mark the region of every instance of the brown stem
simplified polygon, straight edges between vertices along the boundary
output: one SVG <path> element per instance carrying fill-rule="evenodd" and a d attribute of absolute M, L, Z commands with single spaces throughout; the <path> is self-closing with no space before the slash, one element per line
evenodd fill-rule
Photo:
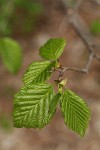
<path fill-rule="evenodd" d="M 63 0 L 63 4 L 64 4 L 66 10 L 68 10 L 68 23 L 71 24 L 82 40 L 87 47 L 88 53 L 89 51 L 89 56 L 88 61 L 85 67 L 85 68 L 68 67 L 62 67 L 58 69 L 55 70 L 59 72 L 59 73 L 61 72 L 65 73 L 64 72 L 69 70 L 78 72 L 83 73 L 88 73 L 90 67 L 92 62 L 94 59 L 94 58 L 99 61 L 100 61 L 100 57 L 98 56 L 97 55 L 94 50 L 96 47 L 96 43 L 93 41 L 95 41 L 88 28 L 85 22 L 81 16 L 79 15 L 78 10 L 80 6 L 83 1 L 84 0 L 77 0 L 75 1 L 75 5 L 72 6 L 74 7 L 69 7 L 72 5 L 70 5 L 71 3 L 70 2 L 72 1 L 68 0 L 69 1 Z"/>

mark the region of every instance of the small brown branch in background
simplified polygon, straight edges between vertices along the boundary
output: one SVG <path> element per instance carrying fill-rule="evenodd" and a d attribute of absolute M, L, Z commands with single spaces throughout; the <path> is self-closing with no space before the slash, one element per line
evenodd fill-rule
<path fill-rule="evenodd" d="M 68 67 L 61 67 L 58 69 L 56 69 L 54 70 L 59 72 L 59 78 L 60 76 L 62 77 L 64 73 L 65 72 L 69 70 L 78 72 L 83 73 L 88 73 L 90 66 L 94 58 L 99 61 L 100 61 L 100 57 L 95 53 L 96 43 L 95 44 L 94 39 L 89 30 L 85 22 L 81 16 L 79 15 L 78 10 L 80 6 L 83 1 L 84 0 L 77 0 L 75 1 L 75 5 L 72 6 L 74 7 L 70 7 L 71 5 L 71 0 L 65 1 L 67 0 L 62 0 L 63 2 L 64 8 L 65 10 L 63 11 L 67 10 L 68 18 L 67 20 L 70 25 L 71 23 L 73 27 L 80 37 L 84 43 L 87 47 L 88 53 L 89 51 L 89 56 L 88 61 L 85 68 Z"/>
<path fill-rule="evenodd" d="M 93 60 L 94 54 L 95 53 L 91 53 L 89 56 L 89 58 L 85 68 L 81 68 L 71 67 L 63 67 L 63 72 L 70 70 L 72 71 L 76 71 L 82 73 L 88 73 L 89 71 L 90 66 Z"/>
<path fill-rule="evenodd" d="M 96 43 L 94 42 L 94 38 L 93 37 L 89 31 L 88 27 L 87 26 L 82 18 L 79 14 L 75 12 L 74 14 L 73 12 L 73 14 L 69 16 L 69 23 L 71 23 L 80 37 L 83 41 L 86 46 L 87 46 L 87 50 L 88 50 L 90 56 L 89 57 L 93 56 L 92 59 L 94 58 L 98 60 L 99 61 L 100 61 L 100 57 L 98 56 L 97 55 L 94 50 L 96 47 Z"/>
<path fill-rule="evenodd" d="M 59 72 L 59 77 L 62 77 L 64 74 L 64 72 L 69 71 L 74 71 L 82 73 L 88 73 L 89 71 L 90 66 L 93 60 L 94 54 L 95 53 L 91 53 L 89 56 L 89 58 L 85 68 L 69 67 L 61 67 L 58 69 L 56 69 L 54 70 Z"/>

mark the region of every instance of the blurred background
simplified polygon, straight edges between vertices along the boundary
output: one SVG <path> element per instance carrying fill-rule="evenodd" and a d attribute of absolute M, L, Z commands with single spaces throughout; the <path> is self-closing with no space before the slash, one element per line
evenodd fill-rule
<path fill-rule="evenodd" d="M 81 138 L 76 134 L 67 128 L 63 121 L 63 118 L 60 111 L 60 108 L 58 107 L 56 114 L 49 125 L 40 130 L 38 129 L 18 129 L 13 127 L 12 118 L 13 103 L 14 95 L 19 89 L 23 85 L 22 81 L 22 77 L 25 71 L 29 64 L 33 61 L 38 61 L 43 59 L 40 58 L 38 48 L 45 43 L 49 38 L 62 37 L 66 39 L 67 45 L 60 59 L 63 65 L 69 67 L 73 66 L 74 67 L 84 68 L 86 66 L 89 54 L 88 51 L 88 47 L 86 43 L 90 42 L 94 45 L 94 49 L 97 55 L 100 56 L 100 0 L 0 0 L 0 40 L 4 39 L 9 37 L 12 42 L 17 41 L 17 46 L 21 47 L 19 49 L 20 60 L 15 60 L 14 56 L 11 54 L 8 60 L 12 60 L 9 67 L 3 54 L 2 46 L 0 45 L 1 50 L 0 65 L 0 150 L 66 150 L 100 150 L 100 62 L 95 59 L 93 60 L 88 74 L 84 74 L 70 71 L 68 71 L 65 75 L 68 79 L 67 87 L 72 90 L 85 99 L 89 106 L 92 112 L 92 117 L 87 131 L 85 136 Z M 13 61 L 21 61 L 20 65 L 16 71 L 13 65 Z M 78 30 L 78 26 L 82 28 L 80 32 L 86 35 L 85 42 L 80 35 Z M 73 12 L 78 14 L 78 20 L 73 14 Z M 77 28 L 74 27 L 73 22 L 76 20 Z M 6 45 L 6 50 L 10 51 L 9 50 L 9 46 Z M 56 78 L 56 74 L 53 75 L 52 80 Z M 10 55 L 6 52 L 6 59 Z"/>

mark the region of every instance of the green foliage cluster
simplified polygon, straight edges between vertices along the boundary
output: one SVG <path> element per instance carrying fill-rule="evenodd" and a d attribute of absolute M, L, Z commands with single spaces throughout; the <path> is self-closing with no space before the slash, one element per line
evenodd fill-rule
<path fill-rule="evenodd" d="M 3 36 L 7 36 L 12 34 L 16 29 L 17 28 L 19 28 L 19 33 L 23 34 L 26 33 L 24 34 L 31 32 L 38 18 L 38 17 L 41 13 L 43 9 L 41 4 L 37 1 L 32 0 L 26 1 L 28 0 L 0 0 L 0 34 Z"/>
<path fill-rule="evenodd" d="M 60 67 L 58 64 L 58 59 L 61 55 L 65 47 L 66 43 L 65 39 L 59 38 L 54 38 L 56 39 L 51 39 L 45 44 L 40 48 L 40 54 L 44 60 L 39 62 L 33 62 L 28 68 L 23 78 L 24 82 L 24 87 L 20 89 L 20 90 L 15 96 L 14 102 L 13 119 L 13 123 L 15 127 L 20 128 L 24 127 L 29 128 L 42 128 L 51 121 L 56 111 L 58 103 L 59 104 L 60 104 L 62 115 L 63 115 L 65 124 L 72 130 L 79 134 L 80 136 L 84 136 L 86 130 L 90 119 L 90 111 L 87 105 L 83 99 L 78 96 L 73 92 L 70 90 L 64 90 L 63 88 L 64 84 L 65 86 L 66 80 L 63 80 L 57 83 L 58 87 L 58 91 L 57 94 L 54 90 L 54 85 L 51 85 L 47 83 L 47 81 L 50 77 L 52 73 L 52 70 L 54 70 Z"/>
<path fill-rule="evenodd" d="M 96 20 L 92 22 L 91 25 L 90 29 L 93 34 L 96 35 L 100 35 L 100 20 Z"/>
<path fill-rule="evenodd" d="M 18 42 L 17 42 L 14 40 L 10 38 L 1 38 L 0 41 L 0 55 L 2 59 L 4 65 L 7 70 L 11 72 L 9 73 L 16 74 L 18 72 L 21 66 L 22 62 L 22 49 Z"/>

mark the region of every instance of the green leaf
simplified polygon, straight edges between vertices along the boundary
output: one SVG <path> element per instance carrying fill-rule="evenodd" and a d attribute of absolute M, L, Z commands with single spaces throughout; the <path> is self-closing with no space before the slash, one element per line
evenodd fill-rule
<path fill-rule="evenodd" d="M 27 87 L 22 88 L 18 94 L 16 94 L 14 102 L 13 122 L 15 127 L 22 128 L 20 127 L 35 128 L 41 128 L 47 124 L 49 123 L 53 116 L 51 114 L 50 116 L 49 110 L 52 98 L 54 97 L 54 93 L 53 88 L 51 85 L 45 84 L 34 84 L 34 85 Z"/>
<path fill-rule="evenodd" d="M 61 95 L 60 93 L 57 93 L 54 97 L 51 102 L 49 111 L 52 116 L 55 112 L 57 107 L 58 102 L 59 102 Z"/>
<path fill-rule="evenodd" d="M 11 73 L 16 74 L 19 70 L 21 66 L 22 62 L 22 49 L 21 47 L 16 41 L 9 38 L 2 38 L 4 39 L 0 39 L 0 53 L 2 57 L 3 62 L 7 70 L 9 70 Z"/>
<path fill-rule="evenodd" d="M 54 66 L 54 62 L 47 61 L 43 61 L 41 62 L 33 62 L 28 68 L 24 76 L 24 83 L 27 85 L 31 84 L 32 82 L 32 84 L 35 83 L 42 83 L 46 80 L 50 78 L 52 67 Z"/>
<path fill-rule="evenodd" d="M 74 93 L 72 91 L 68 90 L 64 92 L 61 103 L 61 110 L 64 117 L 65 124 L 71 129 L 79 134 L 79 135 L 84 136 L 86 130 L 90 119 L 90 111 L 87 105 L 84 101 L 83 99 L 82 99 Z"/>
<path fill-rule="evenodd" d="M 60 38 L 54 38 L 56 39 L 52 39 L 48 40 L 46 44 L 43 44 L 45 45 L 41 47 L 40 50 L 40 54 L 44 59 L 55 60 L 59 58 L 63 51 L 65 47 L 66 43 L 66 41 L 64 39 Z"/>

